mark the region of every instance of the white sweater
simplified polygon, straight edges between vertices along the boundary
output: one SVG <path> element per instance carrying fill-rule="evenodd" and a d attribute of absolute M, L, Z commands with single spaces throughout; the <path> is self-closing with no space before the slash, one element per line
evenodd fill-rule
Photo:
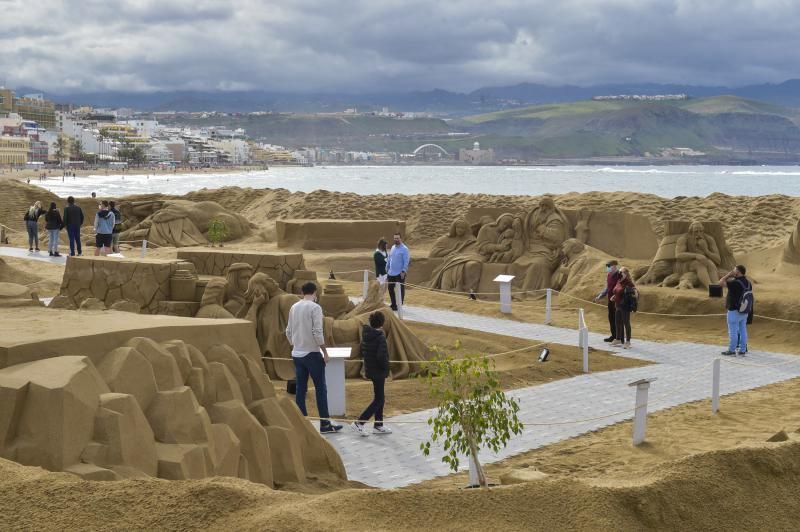
<path fill-rule="evenodd" d="M 293 347 L 292 356 L 297 357 L 302 357 L 311 352 L 320 352 L 320 345 L 324 345 L 323 324 L 323 312 L 321 306 L 312 301 L 303 299 L 295 304 L 290 308 L 286 333 L 287 338 Z"/>

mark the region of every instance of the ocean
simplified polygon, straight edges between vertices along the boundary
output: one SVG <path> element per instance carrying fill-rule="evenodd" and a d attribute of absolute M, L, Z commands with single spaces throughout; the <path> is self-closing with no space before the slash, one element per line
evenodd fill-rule
<path fill-rule="evenodd" d="M 259 188 L 285 188 L 291 191 L 309 192 L 321 189 L 367 195 L 396 193 L 411 194 L 445 194 L 470 193 L 508 195 L 537 195 L 545 193 L 561 194 L 571 192 L 612 191 L 645 192 L 669 198 L 679 196 L 705 196 L 715 193 L 752 196 L 771 194 L 800 195 L 800 167 L 772 166 L 554 166 L 550 167 L 448 166 L 321 166 L 312 167 L 273 167 L 268 170 L 236 173 L 156 174 L 148 175 L 97 175 L 67 179 L 52 178 L 45 182 L 33 182 L 61 196 L 87 197 L 93 192 L 102 197 L 150 193 L 183 194 L 194 190 L 232 186 Z"/>

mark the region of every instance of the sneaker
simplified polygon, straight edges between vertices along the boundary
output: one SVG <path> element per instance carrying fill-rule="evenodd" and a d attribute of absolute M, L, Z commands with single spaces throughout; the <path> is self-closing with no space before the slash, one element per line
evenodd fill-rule
<path fill-rule="evenodd" d="M 51 257 L 54 256 L 52 252 L 49 252 L 49 256 Z"/>
<path fill-rule="evenodd" d="M 35 251 L 38 252 L 41 250 L 39 248 L 35 248 Z"/>
<path fill-rule="evenodd" d="M 324 434 L 329 433 L 336 433 L 340 431 L 343 427 L 342 425 L 331 424 L 327 424 L 327 425 L 321 427 L 320 429 L 320 433 Z"/>
<path fill-rule="evenodd" d="M 60 257 L 61 255 L 57 252 L 52 255 L 55 257 Z"/>
<path fill-rule="evenodd" d="M 625 342 L 623 346 L 624 349 L 630 349 L 631 345 L 630 342 Z"/>
<path fill-rule="evenodd" d="M 721 351 L 721 355 L 728 356 L 735 356 L 737 352 L 733 351 L 727 350 L 722 352 Z"/>
<path fill-rule="evenodd" d="M 615 339 L 611 341 L 610 345 L 613 346 L 621 346 L 622 344 L 623 343 L 619 340 Z"/>
<path fill-rule="evenodd" d="M 606 338 L 605 337 L 603 341 L 608 343 L 609 342 L 613 342 L 615 339 L 614 335 Z"/>
<path fill-rule="evenodd" d="M 389 428 L 383 425 L 379 426 L 374 426 L 373 429 L 373 434 L 380 435 L 384 435 L 391 434 L 393 431 Z"/>
<path fill-rule="evenodd" d="M 738 351 L 738 356 L 742 356 L 742 357 L 747 355 L 748 351 L 740 351 L 739 353 Z"/>
<path fill-rule="evenodd" d="M 393 311 L 398 311 L 398 307 L 396 306 L 390 306 L 390 309 Z"/>
<path fill-rule="evenodd" d="M 362 436 L 366 437 L 370 435 L 364 424 L 358 422 L 354 422 L 350 424 L 350 426 L 354 431 L 358 433 Z"/>
<path fill-rule="evenodd" d="M 29 252 L 33 252 L 33 248 L 29 248 Z"/>

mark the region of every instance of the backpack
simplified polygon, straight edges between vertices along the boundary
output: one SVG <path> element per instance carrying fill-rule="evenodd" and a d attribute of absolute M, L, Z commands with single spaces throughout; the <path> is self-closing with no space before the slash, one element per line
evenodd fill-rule
<path fill-rule="evenodd" d="M 635 287 L 633 286 L 625 286 L 623 293 L 622 301 L 622 305 L 624 309 L 630 312 L 636 312 L 638 309 L 638 300 Z"/>
<path fill-rule="evenodd" d="M 751 314 L 754 304 L 754 295 L 752 291 L 752 284 L 748 282 L 746 285 L 742 280 L 737 280 L 742 287 L 743 288 L 743 292 L 739 300 L 738 307 L 738 312 L 742 314 Z"/>

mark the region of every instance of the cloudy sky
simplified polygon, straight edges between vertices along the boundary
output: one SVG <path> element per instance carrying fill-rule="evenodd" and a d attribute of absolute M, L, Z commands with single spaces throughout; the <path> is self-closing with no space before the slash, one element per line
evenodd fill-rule
<path fill-rule="evenodd" d="M 732 86 L 800 78 L 800 2 L 789 0 L 430 0 L 114 0 L 0 0 L 0 82 L 10 86 L 30 86 L 59 93 L 104 90 L 144 91 L 182 89 L 256 89 L 318 92 L 445 89 L 467 91 L 484 86 L 528 82 L 584 85 L 611 82 L 650 82 Z"/>

